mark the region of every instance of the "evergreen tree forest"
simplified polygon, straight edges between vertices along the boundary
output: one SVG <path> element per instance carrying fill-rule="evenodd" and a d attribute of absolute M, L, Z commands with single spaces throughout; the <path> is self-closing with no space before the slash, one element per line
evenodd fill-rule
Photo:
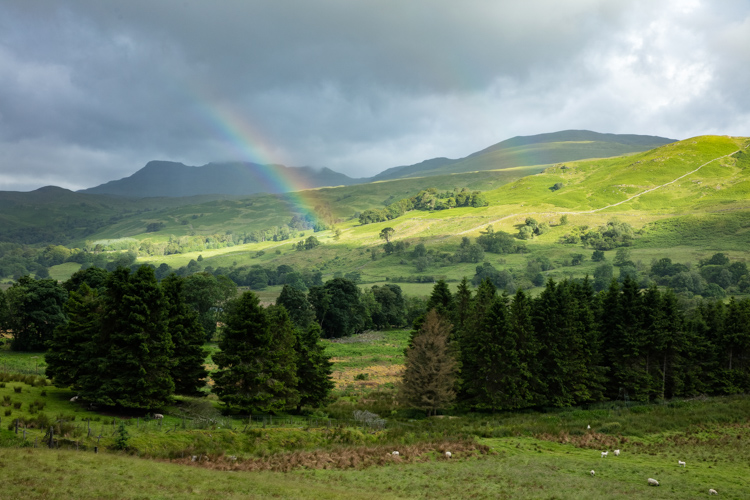
<path fill-rule="evenodd" d="M 461 367 L 453 380 L 457 389 L 455 405 L 466 410 L 491 411 L 551 407 L 566 407 L 603 401 L 644 401 L 701 395 L 722 395 L 750 392 L 750 300 L 703 301 L 694 309 L 685 313 L 672 289 L 661 290 L 654 286 L 642 291 L 634 280 L 627 278 L 621 284 L 613 280 L 608 289 L 596 294 L 589 280 L 549 281 L 540 296 L 531 299 L 521 289 L 512 296 L 498 292 L 490 280 L 484 280 L 473 294 L 464 283 L 452 298 L 444 283 L 437 283 L 429 302 L 431 310 L 445 323 L 452 323 L 445 352 L 452 352 Z M 419 383 L 419 375 L 410 367 L 425 349 L 423 336 L 427 320 L 423 317 L 416 321 L 408 351 L 403 384 L 410 392 L 401 399 L 410 407 L 428 410 L 422 402 L 434 392 L 435 380 Z M 446 401 L 443 409 L 452 406 Z"/>
<path fill-rule="evenodd" d="M 308 311 L 308 317 L 295 308 L 293 318 L 282 305 L 262 308 L 253 292 L 247 292 L 238 298 L 225 300 L 222 294 L 217 298 L 224 313 L 218 317 L 198 299 L 190 280 L 173 274 L 158 282 L 152 267 L 142 266 L 133 272 L 123 266 L 110 273 L 92 268 L 82 271 L 62 285 L 25 279 L 21 284 L 32 291 L 26 301 L 36 300 L 39 288 L 52 287 L 57 293 L 44 292 L 51 297 L 64 296 L 59 313 L 60 318 L 52 332 L 41 331 L 35 338 L 46 347 L 47 376 L 59 387 L 71 387 L 88 403 L 131 410 L 155 409 L 169 403 L 174 394 L 200 396 L 208 394 L 204 323 L 206 314 L 225 323 L 219 344 L 222 351 L 213 355 L 219 369 L 214 375 L 213 391 L 229 409 L 264 413 L 297 410 L 306 405 L 320 405 L 326 401 L 333 386 L 330 362 L 320 341 L 320 328 L 304 295 L 300 298 Z M 30 309 L 27 315 L 36 317 L 58 302 L 48 299 L 40 312 Z M 7 313 L 7 301 L 4 293 L 0 298 L 3 315 Z M 11 299 L 21 291 L 11 289 Z"/>

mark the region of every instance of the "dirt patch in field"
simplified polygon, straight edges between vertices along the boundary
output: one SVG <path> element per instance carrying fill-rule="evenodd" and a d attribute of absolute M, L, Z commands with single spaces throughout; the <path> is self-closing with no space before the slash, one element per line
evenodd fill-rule
<path fill-rule="evenodd" d="M 595 449 L 605 450 L 611 448 L 616 448 L 630 441 L 627 437 L 610 435 L 596 432 L 591 432 L 581 435 L 571 435 L 565 432 L 554 435 L 545 433 L 534 435 L 537 439 L 565 444 L 572 444 L 578 448 Z"/>
<path fill-rule="evenodd" d="M 388 383 L 397 383 L 401 378 L 404 367 L 403 365 L 378 365 L 356 368 L 347 368 L 334 372 L 333 379 L 336 385 L 336 389 L 342 389 L 350 385 L 358 387 L 368 387 L 370 388 L 384 385 Z M 365 376 L 366 378 L 356 378 Z"/>
<path fill-rule="evenodd" d="M 456 460 L 485 457 L 491 453 L 489 447 L 469 440 L 460 440 L 456 441 L 438 441 L 405 446 L 350 447 L 332 450 L 301 451 L 290 453 L 280 453 L 266 457 L 246 459 L 223 455 L 203 455 L 171 460 L 172 463 L 202 467 L 215 470 L 230 471 L 269 471 L 286 472 L 296 469 L 363 469 L 368 467 L 392 464 L 424 462 L 435 460 Z M 451 459 L 445 456 L 446 451 L 451 451 Z M 398 455 L 394 455 L 393 451 L 398 451 Z"/>

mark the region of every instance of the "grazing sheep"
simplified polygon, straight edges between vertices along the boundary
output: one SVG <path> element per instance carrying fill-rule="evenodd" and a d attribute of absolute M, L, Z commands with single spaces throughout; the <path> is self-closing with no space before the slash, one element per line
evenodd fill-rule
<path fill-rule="evenodd" d="M 161 414 L 155 413 L 153 416 L 154 419 L 163 419 L 163 414 Z"/>
<path fill-rule="evenodd" d="M 602 458 L 606 458 L 608 454 L 608 451 L 604 451 L 600 453 Z"/>
<path fill-rule="evenodd" d="M 685 467 L 686 463 L 684 461 L 678 460 L 678 466 Z"/>
<path fill-rule="evenodd" d="M 192 463 L 193 462 L 197 461 L 198 457 L 196 456 L 192 456 L 191 459 Z"/>
<path fill-rule="evenodd" d="M 452 457 L 452 453 L 450 451 L 446 451 L 445 453 L 445 457 L 447 458 L 451 458 Z"/>
<path fill-rule="evenodd" d="M 78 400 L 79 396 L 75 396 L 70 399 L 70 402 L 74 402 Z"/>
<path fill-rule="evenodd" d="M 399 456 L 399 452 L 398 451 L 394 451 L 390 454 L 393 456 Z"/>
<path fill-rule="evenodd" d="M 596 471 L 592 470 L 591 469 L 590 474 L 592 477 L 595 476 L 595 472 Z"/>
<path fill-rule="evenodd" d="M 709 495 L 718 495 L 718 492 L 714 489 L 709 489 Z"/>
<path fill-rule="evenodd" d="M 648 478 L 648 485 L 653 486 L 659 486 L 659 482 L 656 480 L 652 478 Z"/>
<path fill-rule="evenodd" d="M 589 425 L 587 425 L 587 430 L 590 430 L 591 428 L 591 426 Z"/>
<path fill-rule="evenodd" d="M 613 452 L 615 456 L 619 456 L 620 452 L 620 450 L 619 449 L 615 449 L 617 450 L 613 450 L 615 451 Z"/>

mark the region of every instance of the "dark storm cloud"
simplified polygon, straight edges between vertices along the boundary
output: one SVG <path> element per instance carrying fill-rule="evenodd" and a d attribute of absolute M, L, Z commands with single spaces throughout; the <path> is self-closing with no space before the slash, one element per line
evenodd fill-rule
<path fill-rule="evenodd" d="M 193 165 L 233 158 L 329 167 L 355 177 L 437 156 L 461 157 L 509 137 L 580 127 L 604 132 L 653 134 L 681 138 L 704 133 L 749 134 L 750 106 L 746 91 L 750 78 L 750 8 L 745 1 L 725 2 L 719 10 L 711 4 L 681 1 L 658 3 L 604 0 L 504 2 L 488 1 L 227 1 L 177 0 L 113 2 L 92 1 L 18 1 L 4 1 L 0 18 L 0 190 L 24 190 L 50 183 L 71 188 L 87 187 L 129 175 L 152 159 L 171 159 Z M 245 124 L 245 149 L 239 147 L 223 129 L 221 108 Z"/>

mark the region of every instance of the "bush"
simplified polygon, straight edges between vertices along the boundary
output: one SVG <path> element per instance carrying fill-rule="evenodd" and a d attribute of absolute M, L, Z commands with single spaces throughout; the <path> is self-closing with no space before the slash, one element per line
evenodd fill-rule
<path fill-rule="evenodd" d="M 599 432 L 607 434 L 612 434 L 620 431 L 621 427 L 622 427 L 621 423 L 617 422 L 611 422 L 603 424 L 600 428 Z"/>
<path fill-rule="evenodd" d="M 21 393 L 22 391 L 22 387 L 18 386 L 14 386 L 14 388 L 13 388 L 15 393 Z"/>

